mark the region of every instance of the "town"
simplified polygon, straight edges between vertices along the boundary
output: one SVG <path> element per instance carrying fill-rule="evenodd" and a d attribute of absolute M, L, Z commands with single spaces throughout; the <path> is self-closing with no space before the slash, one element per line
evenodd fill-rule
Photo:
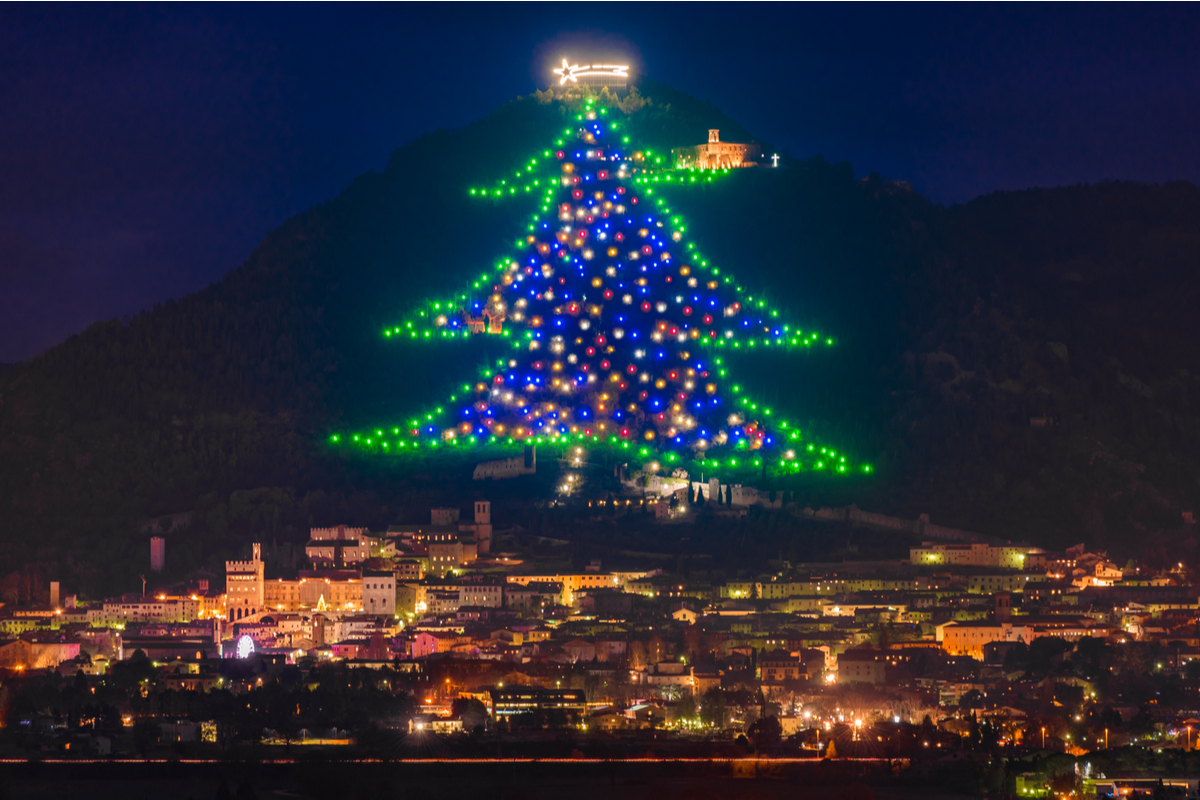
<path fill-rule="evenodd" d="M 639 753 L 652 741 L 657 753 L 892 759 L 986 763 L 991 756 L 1081 755 L 1133 746 L 1153 752 L 1190 752 L 1200 728 L 1200 588 L 1182 563 L 1166 570 L 1116 562 L 1082 544 L 1057 552 L 917 520 L 902 520 L 847 507 L 800 508 L 786 496 L 675 475 L 628 475 L 625 495 L 554 500 L 601 521 L 615 514 L 684 532 L 702 518 L 758 515 L 835 530 L 860 529 L 912 541 L 906 558 L 798 563 L 772 558 L 751 575 L 666 567 L 650 553 L 625 555 L 616 566 L 597 559 L 571 570 L 556 552 L 568 541 L 547 535 L 516 537 L 482 496 L 458 507 L 430 508 L 427 524 L 396 524 L 378 532 L 348 524 L 312 528 L 301 559 L 273 575 L 261 542 L 225 565 L 225 576 L 197 575 L 172 586 L 153 583 L 167 557 L 165 534 L 149 537 L 149 571 L 143 592 L 84 603 L 52 581 L 47 604 L 9 604 L 0 609 L 6 748 L 92 755 L 145 754 L 168 748 L 216 752 L 241 744 L 362 748 L 437 738 L 468 754 L 509 752 L 558 753 L 569 730 L 568 755 Z M 994 778 L 1022 796 L 1043 796 L 1060 777 L 1006 767 Z"/>

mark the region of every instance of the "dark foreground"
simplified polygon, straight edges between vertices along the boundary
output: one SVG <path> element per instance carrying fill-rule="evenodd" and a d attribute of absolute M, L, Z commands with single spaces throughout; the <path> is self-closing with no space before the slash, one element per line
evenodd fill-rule
<path fill-rule="evenodd" d="M 215 798 L 354 798 L 358 800 L 417 800 L 421 798 L 469 798 L 481 800 L 639 800 L 771 800 L 802 797 L 806 800 L 933 800 L 962 796 L 951 786 L 922 784 L 911 770 L 900 770 L 886 761 L 789 762 L 783 761 L 586 761 L 582 762 L 494 761 L 349 763 L 310 759 L 289 763 L 95 763 L 73 762 L 14 763 L 0 765 L 0 799 L 50 798 L 208 800 Z"/>

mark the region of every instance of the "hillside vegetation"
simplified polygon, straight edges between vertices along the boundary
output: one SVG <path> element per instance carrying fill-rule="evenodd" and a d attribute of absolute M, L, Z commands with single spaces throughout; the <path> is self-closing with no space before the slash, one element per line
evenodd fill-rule
<path fill-rule="evenodd" d="M 710 258 L 770 297 L 803 327 L 836 336 L 839 346 L 822 352 L 746 357 L 733 367 L 751 390 L 799 418 L 823 438 L 876 464 L 875 478 L 853 483 L 789 483 L 804 503 L 844 502 L 1051 545 L 1086 539 L 1120 553 L 1149 543 L 1163 558 L 1194 557 L 1195 543 L 1180 521 L 1200 493 L 1200 334 L 1197 315 L 1200 191 L 1186 183 L 1157 186 L 1123 183 L 993 194 L 946 210 L 896 184 L 817 157 L 730 176 L 703 188 L 662 189 Z M 188 524 L 169 536 L 168 564 L 212 567 L 250 541 L 302 543 L 309 525 L 348 521 L 375 526 L 423 515 L 471 465 L 427 464 L 410 470 L 329 448 L 329 431 L 387 424 L 442 398 L 497 346 L 489 341 L 409 346 L 379 336 L 424 296 L 454 290 L 508 252 L 532 208 L 521 201 L 479 201 L 465 187 L 489 183 L 537 152 L 563 120 L 563 106 L 529 98 L 515 101 L 463 130 L 434 132 L 395 151 L 383 173 L 364 173 L 336 198 L 292 218 L 268 235 L 244 263 L 208 288 L 127 319 L 97 323 L 43 355 L 0 372 L 0 559 L 0 600 L 24 602 L 54 578 L 83 593 L 131 590 L 147 563 L 145 520 L 188 511 Z M 655 149 L 700 142 L 710 126 L 732 141 L 749 135 L 716 108 L 648 82 L 631 123 Z"/>

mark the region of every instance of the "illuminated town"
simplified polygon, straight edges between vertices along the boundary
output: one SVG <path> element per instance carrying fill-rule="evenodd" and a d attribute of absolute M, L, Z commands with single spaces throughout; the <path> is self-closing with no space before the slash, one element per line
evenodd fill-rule
<path fill-rule="evenodd" d="M 322 723 L 316 711 L 250 733 L 219 715 L 222 702 L 182 702 L 190 692 L 263 702 L 273 682 L 320 683 L 347 673 L 388 697 L 374 722 L 407 735 L 488 740 L 502 735 L 517 752 L 556 730 L 573 730 L 573 749 L 657 746 L 685 755 L 746 754 L 797 758 L 934 759 L 930 753 L 1085 754 L 1133 745 L 1153 750 L 1190 750 L 1200 692 L 1200 590 L 1186 569 L 1149 570 L 1134 563 L 1119 565 L 1083 544 L 1056 553 L 967 531 L 846 508 L 802 508 L 715 481 L 703 484 L 679 477 L 648 482 L 634 476 L 624 497 L 574 501 L 577 513 L 599 525 L 614 512 L 678 530 L 704 519 L 770 517 L 787 524 L 818 526 L 839 537 L 857 529 L 913 542 L 908 558 L 828 563 L 764 562 L 761 571 L 716 580 L 663 568 L 657 554 L 622 558 L 622 569 L 595 560 L 580 570 L 563 570 L 559 541 L 520 535 L 482 499 L 429 511 L 429 522 L 372 531 L 352 524 L 313 529 L 298 567 L 278 576 L 265 569 L 262 544 L 253 544 L 245 559 L 226 562 L 226 574 L 159 587 L 153 579 L 169 554 L 160 535 L 150 539 L 147 592 L 84 603 L 53 582 L 48 605 L 2 609 L 0 666 L 26 677 L 11 682 L 6 724 L 19 726 L 25 740 L 74 745 L 98 754 L 185 744 L 197 755 L 245 735 L 266 745 L 353 744 L 357 732 Z M 62 700 L 40 707 L 24 701 L 26 687 L 47 683 L 86 688 L 98 703 L 83 715 Z M 1049 790 L 1032 775 L 1017 776 L 1022 793 L 1039 796 Z M 157 742 L 133 737 L 132 729 L 153 724 Z"/>
<path fill-rule="evenodd" d="M 488 792 L 499 800 L 794 800 L 1200 800 L 1200 350 L 1197 151 L 1185 134 L 1199 16 L 1190 10 L 1068 7 L 655 7 L 557 9 L 553 23 L 518 5 L 355 7 L 24 8 L 6 7 L 6 201 L 0 213 L 0 798 L 451 798 Z"/>

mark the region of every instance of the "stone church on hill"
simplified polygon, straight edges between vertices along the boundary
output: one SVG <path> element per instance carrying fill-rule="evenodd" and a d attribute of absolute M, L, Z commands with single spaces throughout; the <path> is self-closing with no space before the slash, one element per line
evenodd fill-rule
<path fill-rule="evenodd" d="M 719 129 L 710 129 L 707 143 L 690 147 L 674 148 L 672 152 L 675 169 L 720 169 L 758 166 L 756 159 L 761 156 L 761 148 L 755 144 L 744 144 L 719 141 Z"/>

